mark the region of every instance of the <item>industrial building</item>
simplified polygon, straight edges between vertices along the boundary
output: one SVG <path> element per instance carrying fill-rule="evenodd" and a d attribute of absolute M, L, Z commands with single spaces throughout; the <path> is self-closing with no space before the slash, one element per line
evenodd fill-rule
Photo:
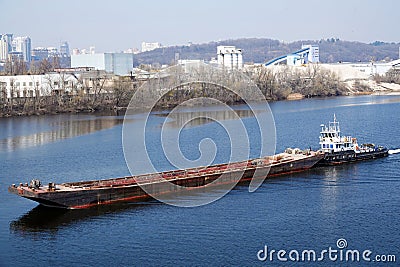
<path fill-rule="evenodd" d="M 311 63 L 318 63 L 320 62 L 319 57 L 319 46 L 317 45 L 302 45 L 302 49 L 308 49 L 307 53 L 305 53 L 304 58 L 304 64 Z"/>
<path fill-rule="evenodd" d="M 218 65 L 223 67 L 227 69 L 242 69 L 243 67 L 242 49 L 236 49 L 236 47 L 234 46 L 217 46 L 217 59 Z"/>
<path fill-rule="evenodd" d="M 129 75 L 133 68 L 133 54 L 129 53 L 98 53 L 96 54 L 80 54 L 71 56 L 71 68 L 88 67 L 92 67 L 97 70 L 101 70 L 118 75 Z"/>
<path fill-rule="evenodd" d="M 282 62 L 286 61 L 286 64 L 290 66 L 298 66 L 310 63 L 319 63 L 319 46 L 317 45 L 302 45 L 301 49 L 292 53 L 275 58 L 271 60 L 264 64 L 266 66 L 271 66 L 280 64 Z"/>

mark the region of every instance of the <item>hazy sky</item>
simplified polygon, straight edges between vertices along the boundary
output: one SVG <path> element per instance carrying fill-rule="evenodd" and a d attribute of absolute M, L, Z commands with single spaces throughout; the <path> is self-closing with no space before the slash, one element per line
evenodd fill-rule
<path fill-rule="evenodd" d="M 33 46 L 58 46 L 62 40 L 68 41 L 71 48 L 88 48 L 94 44 L 97 52 L 119 51 L 134 47 L 139 48 L 142 41 L 151 42 L 160 42 L 164 45 L 178 45 L 190 42 L 199 43 L 244 37 L 264 37 L 287 41 L 336 37 L 345 40 L 352 40 L 370 42 L 377 40 L 391 42 L 400 42 L 400 0 L 377 0 L 372 1 L 340 0 L 329 1 L 306 0 L 302 1 L 278 0 L 273 1 L 261 0 L 224 1 L 220 0 L 164 0 L 98 1 L 86 0 L 55 1 L 37 0 L 0 0 L 0 33 L 14 33 L 14 36 L 31 36 Z"/>

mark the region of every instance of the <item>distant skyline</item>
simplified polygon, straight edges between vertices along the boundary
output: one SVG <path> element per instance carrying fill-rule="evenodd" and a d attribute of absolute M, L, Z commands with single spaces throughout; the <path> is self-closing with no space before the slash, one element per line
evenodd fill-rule
<path fill-rule="evenodd" d="M 142 42 L 159 42 L 166 46 L 175 45 L 183 45 L 189 42 L 198 43 L 207 43 L 213 41 L 242 38 L 269 38 L 287 42 L 298 40 L 316 40 L 334 37 L 343 40 L 367 42 L 381 41 L 400 43 L 400 29 L 397 24 L 400 8 L 400 1 L 392 0 L 369 1 L 351 0 L 319 1 L 315 0 L 301 1 L 288 0 L 272 1 L 253 0 L 241 1 L 232 0 L 228 1 L 204 0 L 200 1 L 169 0 L 137 1 L 97 1 L 89 0 L 85 1 L 13 0 L 0 0 L 0 8 L 2 12 L 0 19 L 0 33 L 12 33 L 16 36 L 30 36 L 32 40 L 32 47 L 51 46 L 59 47 L 62 41 L 68 41 L 70 49 L 96 47 L 96 52 L 122 51 L 131 48 L 140 48 Z"/>

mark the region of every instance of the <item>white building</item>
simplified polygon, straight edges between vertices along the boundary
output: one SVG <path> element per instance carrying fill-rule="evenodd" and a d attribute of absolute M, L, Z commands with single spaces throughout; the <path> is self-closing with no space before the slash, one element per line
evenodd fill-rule
<path fill-rule="evenodd" d="M 400 68 L 400 59 L 389 62 L 382 62 L 374 63 L 370 62 L 360 63 L 347 63 L 325 64 L 320 64 L 321 68 L 327 69 L 335 73 L 342 81 L 361 80 L 368 80 L 375 75 L 385 75 L 390 69 L 395 68 Z"/>
<path fill-rule="evenodd" d="M 113 73 L 117 75 L 129 75 L 133 68 L 133 54 L 125 53 L 99 53 L 97 54 L 81 54 L 75 55 L 74 53 L 71 57 L 71 68 L 88 67 L 92 67 L 98 70 L 103 70 L 107 72 Z"/>
<path fill-rule="evenodd" d="M 13 34 L 0 34 L 0 61 L 4 61 L 8 60 L 8 55 L 12 50 L 12 44 Z"/>
<path fill-rule="evenodd" d="M 374 62 L 362 63 L 350 63 L 351 67 L 371 77 L 371 76 L 378 75 L 384 75 L 392 68 L 400 66 L 400 60 L 393 60 L 395 61 L 387 62 L 378 62 L 372 63 Z M 340 65 L 346 65 L 346 63 L 342 64 L 337 64 Z"/>
<path fill-rule="evenodd" d="M 12 42 L 13 47 L 13 51 L 17 52 L 21 52 L 23 56 L 23 60 L 27 62 L 30 62 L 31 60 L 31 39 L 27 36 L 23 37 L 15 37 Z"/>
<path fill-rule="evenodd" d="M 8 99 L 13 98 L 26 97 L 47 96 L 61 92 L 65 92 L 72 93 L 73 90 L 81 87 L 79 81 L 79 75 L 75 75 L 64 73 L 48 73 L 50 74 L 38 75 L 27 75 L 5 76 L 0 76 L 0 98 L 6 98 Z"/>
<path fill-rule="evenodd" d="M 158 48 L 161 48 L 162 47 L 161 43 L 156 42 L 150 43 L 152 42 L 142 42 L 141 48 L 141 52 L 145 52 L 154 50 Z"/>
<path fill-rule="evenodd" d="M 240 49 L 236 49 L 236 47 L 234 46 L 217 46 L 217 57 L 218 65 L 225 67 L 223 68 L 232 69 L 242 69 L 243 67 L 242 50 Z"/>
<path fill-rule="evenodd" d="M 292 66 L 300 66 L 303 62 L 301 56 L 296 54 L 289 54 L 291 55 L 287 55 L 287 65 Z"/>
<path fill-rule="evenodd" d="M 309 52 L 305 55 L 304 60 L 304 64 L 311 63 L 319 63 L 319 46 L 317 45 L 302 45 L 302 49 L 304 49 L 309 48 Z"/>
<path fill-rule="evenodd" d="M 204 65 L 204 60 L 195 60 L 183 59 L 185 60 L 179 59 L 181 60 L 178 60 L 177 64 L 182 66 L 184 69 L 185 73 L 188 73 L 193 70 L 197 70 L 201 67 L 200 66 Z"/>

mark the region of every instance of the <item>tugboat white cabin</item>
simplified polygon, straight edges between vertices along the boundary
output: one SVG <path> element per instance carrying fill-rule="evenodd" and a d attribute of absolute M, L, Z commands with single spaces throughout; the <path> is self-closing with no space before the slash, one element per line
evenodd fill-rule
<path fill-rule="evenodd" d="M 334 122 L 329 122 L 328 126 L 321 124 L 320 141 L 319 143 L 323 152 L 328 153 L 338 152 L 345 151 L 360 151 L 356 138 L 352 138 L 351 136 L 347 136 L 341 137 L 340 132 L 340 128 L 339 123 L 336 119 L 336 115 L 334 114 Z"/>
<path fill-rule="evenodd" d="M 388 155 L 388 149 L 381 146 L 376 146 L 373 144 L 365 144 L 359 145 L 356 138 L 349 136 L 341 136 L 341 133 L 339 123 L 336 119 L 336 115 L 334 113 L 334 120 L 327 125 L 321 124 L 320 141 L 320 150 L 325 154 L 324 158 L 320 161 L 319 165 L 330 165 L 361 160 L 383 157 Z"/>

